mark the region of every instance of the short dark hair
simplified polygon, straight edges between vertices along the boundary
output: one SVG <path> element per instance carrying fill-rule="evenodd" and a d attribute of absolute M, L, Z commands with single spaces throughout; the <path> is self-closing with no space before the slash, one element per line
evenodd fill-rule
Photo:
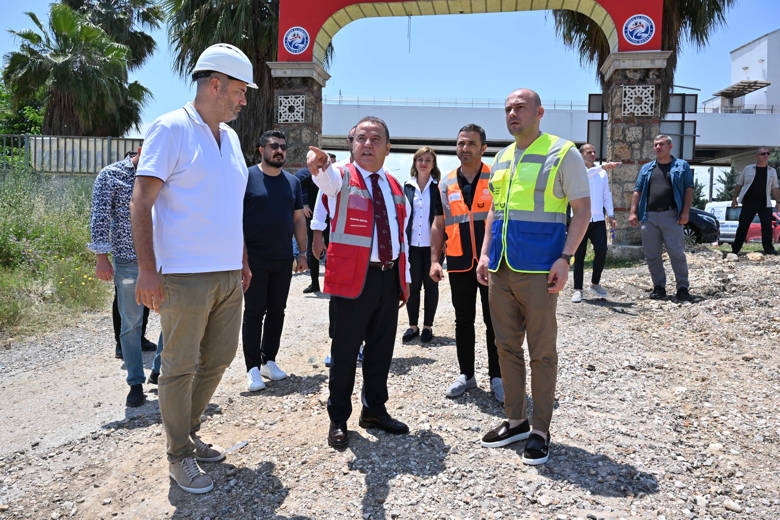
<path fill-rule="evenodd" d="M 486 133 L 484 129 L 480 126 L 474 123 L 470 123 L 465 125 L 459 129 L 458 134 L 462 132 L 474 132 L 480 134 L 480 144 L 486 144 Z"/>
<path fill-rule="evenodd" d="M 374 116 L 366 116 L 359 121 L 355 126 L 355 128 L 364 122 L 368 122 L 376 124 L 382 126 L 385 131 L 387 141 L 390 142 L 389 130 L 385 121 L 378 117 Z"/>
<path fill-rule="evenodd" d="M 328 153 L 328 155 L 334 162 L 337 159 L 336 154 L 332 153 Z"/>
<path fill-rule="evenodd" d="M 259 148 L 263 148 L 271 137 L 287 140 L 285 133 L 283 131 L 276 129 L 267 130 L 261 134 L 257 146 Z"/>

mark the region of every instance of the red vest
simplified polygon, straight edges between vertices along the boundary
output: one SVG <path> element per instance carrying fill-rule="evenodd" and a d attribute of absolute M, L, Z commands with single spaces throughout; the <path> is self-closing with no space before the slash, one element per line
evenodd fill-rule
<path fill-rule="evenodd" d="M 352 164 L 347 164 L 341 170 L 343 181 L 342 187 L 337 199 L 335 214 L 331 221 L 330 239 L 327 251 L 327 259 L 324 280 L 324 292 L 336 296 L 353 299 L 357 298 L 363 291 L 371 254 L 374 231 L 373 200 L 368 190 L 362 175 Z M 408 289 L 406 279 L 406 266 L 404 222 L 406 213 L 405 198 L 401 185 L 390 175 L 386 175 L 390 185 L 396 212 L 400 251 L 398 262 L 400 285 L 400 299 L 405 302 L 408 297 Z"/>

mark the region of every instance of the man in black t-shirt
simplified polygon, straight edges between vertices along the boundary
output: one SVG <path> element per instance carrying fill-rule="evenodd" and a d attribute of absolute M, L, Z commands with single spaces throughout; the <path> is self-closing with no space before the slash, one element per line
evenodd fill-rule
<path fill-rule="evenodd" d="M 768 165 L 770 151 L 765 147 L 757 149 L 756 158 L 756 163 L 746 166 L 736 180 L 736 184 L 732 201 L 732 207 L 737 207 L 740 201 L 742 205 L 738 226 L 732 248 L 732 252 L 738 254 L 746 238 L 749 226 L 756 214 L 760 215 L 762 242 L 764 254 L 776 255 L 772 242 L 772 229 L 771 225 L 772 213 L 772 203 L 770 195 L 774 196 L 777 204 L 775 209 L 780 213 L 780 189 L 778 185 L 778 178 L 776 170 Z"/>
<path fill-rule="evenodd" d="M 272 380 L 284 379 L 288 375 L 275 364 L 284 322 L 284 315 L 292 274 L 292 238 L 294 234 L 299 250 L 295 269 L 297 273 L 307 270 L 307 253 L 306 220 L 303 209 L 301 184 L 297 177 L 281 169 L 286 160 L 286 135 L 278 130 L 270 130 L 263 133 L 259 140 L 258 149 L 262 159 L 260 164 L 248 168 L 249 176 L 244 201 L 243 227 L 249 265 L 253 276 L 249 287 L 244 294 L 244 311 L 242 329 L 242 343 L 247 372 L 247 385 L 250 392 L 265 389 L 263 377 Z"/>

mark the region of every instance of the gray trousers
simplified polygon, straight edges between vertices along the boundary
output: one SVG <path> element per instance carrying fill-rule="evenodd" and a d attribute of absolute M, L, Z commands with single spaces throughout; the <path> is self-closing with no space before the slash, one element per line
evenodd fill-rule
<path fill-rule="evenodd" d="M 685 253 L 685 243 L 683 231 L 683 227 L 677 223 L 677 213 L 675 209 L 658 212 L 648 211 L 646 220 L 641 227 L 641 237 L 648 267 L 654 286 L 665 288 L 666 284 L 666 275 L 662 258 L 662 245 L 665 245 L 675 277 L 677 289 L 684 288 L 689 289 L 688 268 Z"/>

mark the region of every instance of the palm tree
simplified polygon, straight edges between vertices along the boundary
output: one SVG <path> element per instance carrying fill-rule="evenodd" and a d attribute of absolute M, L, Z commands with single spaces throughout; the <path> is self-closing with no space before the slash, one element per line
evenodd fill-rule
<path fill-rule="evenodd" d="M 65 135 L 121 135 L 133 126 L 138 127 L 140 123 L 140 107 L 149 95 L 148 90 L 137 84 L 127 85 L 127 47 L 115 42 L 102 30 L 63 4 L 52 4 L 49 16 L 48 32 L 33 12 L 26 13 L 38 30 L 9 31 L 21 40 L 20 49 L 4 56 L 6 64 L 3 77 L 15 106 L 34 97 L 36 89 L 43 88 L 46 108 L 42 130 L 44 134 Z"/>
<path fill-rule="evenodd" d="M 673 88 L 677 57 L 683 40 L 687 40 L 697 48 L 705 46 L 708 42 L 710 32 L 716 27 L 726 23 L 726 12 L 737 0 L 664 0 L 661 41 L 661 50 L 673 51 L 667 62 L 665 73 L 662 78 L 661 89 L 662 93 L 669 94 Z M 578 51 L 582 64 L 596 64 L 597 76 L 604 87 L 604 80 L 599 71 L 610 53 L 610 48 L 604 33 L 594 20 L 578 12 L 566 10 L 555 10 L 553 13 L 557 35 L 563 38 L 564 43 Z M 668 106 L 668 95 L 661 95 L 661 111 L 664 115 Z"/>
<path fill-rule="evenodd" d="M 258 91 L 251 91 L 247 97 L 247 106 L 242 109 L 241 116 L 232 124 L 238 134 L 247 159 L 251 161 L 257 138 L 265 130 L 271 128 L 273 120 L 273 86 L 270 72 L 265 64 L 276 59 L 279 0 L 235 0 L 231 2 L 213 2 L 209 0 L 163 0 L 168 17 L 170 43 L 178 50 L 174 59 L 174 67 L 178 73 L 185 77 L 189 75 L 202 51 L 212 44 L 221 42 L 233 44 L 244 52 L 252 63 Z"/>
<path fill-rule="evenodd" d="M 89 21 L 102 28 L 116 42 L 127 46 L 129 50 L 127 65 L 129 70 L 136 70 L 152 55 L 156 48 L 156 41 L 148 34 L 144 30 L 152 31 L 158 29 L 164 20 L 164 11 L 156 0 L 60 0 L 77 12 L 86 16 Z"/>

